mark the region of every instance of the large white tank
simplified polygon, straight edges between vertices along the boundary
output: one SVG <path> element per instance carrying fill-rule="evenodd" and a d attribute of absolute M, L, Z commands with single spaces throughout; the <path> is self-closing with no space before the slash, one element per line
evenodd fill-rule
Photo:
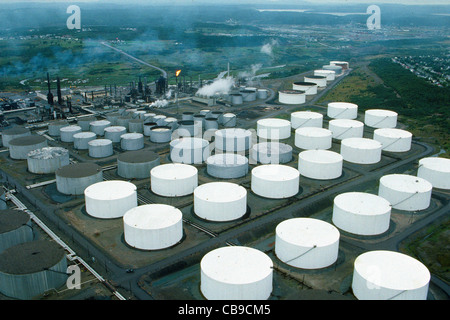
<path fill-rule="evenodd" d="M 12 159 L 22 160 L 26 160 L 29 152 L 46 147 L 47 147 L 47 140 L 45 137 L 38 135 L 33 135 L 29 136 L 24 136 L 16 138 L 9 141 L 9 152 Z"/>
<path fill-rule="evenodd" d="M 122 126 L 111 126 L 104 129 L 104 138 L 107 139 L 111 140 L 113 143 L 117 143 L 121 142 L 121 136 L 127 133 L 126 127 Z"/>
<path fill-rule="evenodd" d="M 135 248 L 143 250 L 158 250 L 170 247 L 178 243 L 183 238 L 183 227 L 182 214 L 180 210 L 172 206 L 163 204 L 148 204 L 146 205 L 138 206 L 131 209 L 126 212 L 123 217 L 124 229 L 124 238 L 127 244 Z"/>
<path fill-rule="evenodd" d="M 171 161 L 175 163 L 198 164 L 203 163 L 210 155 L 209 142 L 204 139 L 192 137 L 182 137 L 184 138 L 177 139 L 170 142 L 170 157 Z"/>
<path fill-rule="evenodd" d="M 214 135 L 215 137 L 215 149 L 225 152 L 240 152 L 244 151 L 249 150 L 252 144 L 252 131 L 240 128 L 229 128 L 215 131 Z"/>
<path fill-rule="evenodd" d="M 268 165 L 261 165 L 254 168 L 251 172 L 251 190 L 256 194 L 262 197 L 275 199 L 288 198 L 296 195 L 299 191 L 299 183 L 300 175 L 298 170 L 286 165 L 270 164 Z"/>
<path fill-rule="evenodd" d="M 150 129 L 149 138 L 150 136 L 150 141 L 156 143 L 166 143 L 171 141 L 172 135 L 172 131 L 170 127 L 166 126 L 155 126 Z"/>
<path fill-rule="evenodd" d="M 337 66 L 342 68 L 342 70 L 346 70 L 349 69 L 349 62 L 345 61 L 330 61 L 330 65 L 333 66 Z"/>
<path fill-rule="evenodd" d="M 348 138 L 362 138 L 364 131 L 364 124 L 358 120 L 340 119 L 337 119 L 329 121 L 329 129 L 333 134 L 333 138 L 338 140 L 342 140 Z"/>
<path fill-rule="evenodd" d="M 86 162 L 88 163 L 76 163 L 67 165 L 57 169 L 55 173 L 57 190 L 63 194 L 72 195 L 83 195 L 85 188 L 95 183 L 103 181 L 103 177 L 102 168 L 98 165 L 94 163 Z"/>
<path fill-rule="evenodd" d="M 352 103 L 344 102 L 330 102 L 332 103 L 328 103 L 327 110 L 327 116 L 333 119 L 356 119 L 358 115 L 358 105 Z"/>
<path fill-rule="evenodd" d="M 341 147 L 340 152 L 344 160 L 352 163 L 363 164 L 373 164 L 377 163 L 381 160 L 382 148 L 381 143 L 375 140 L 363 138 L 348 138 L 341 141 Z"/>
<path fill-rule="evenodd" d="M 332 145 L 332 132 L 328 129 L 316 127 L 301 127 L 295 130 L 295 146 L 301 149 L 311 150 L 324 149 L 322 150 L 330 149 Z"/>
<path fill-rule="evenodd" d="M 89 142 L 96 139 L 96 134 L 92 132 L 80 132 L 73 135 L 74 148 L 80 150 L 88 150 L 89 148 Z"/>
<path fill-rule="evenodd" d="M 343 157 L 338 153 L 332 151 L 326 150 L 307 150 L 299 153 L 298 162 L 298 168 L 300 175 L 311 179 L 326 180 L 339 178 L 342 174 L 343 162 Z"/>
<path fill-rule="evenodd" d="M 187 164 L 172 163 L 156 166 L 151 170 L 150 175 L 151 188 L 152 192 L 158 195 L 168 197 L 175 197 L 188 195 L 193 193 L 198 184 L 198 170 L 194 166 Z"/>
<path fill-rule="evenodd" d="M 159 154 L 152 151 L 146 150 L 139 150 L 137 151 L 130 151 L 122 153 L 117 157 L 117 174 L 123 178 L 132 179 L 141 179 L 150 177 L 150 170 L 160 164 L 160 159 Z"/>
<path fill-rule="evenodd" d="M 281 90 L 283 91 L 279 91 L 279 102 L 283 104 L 304 104 L 306 101 L 306 95 L 304 91 L 292 90 Z"/>
<path fill-rule="evenodd" d="M 75 125 L 71 125 L 69 126 L 65 126 L 60 128 L 60 138 L 62 142 L 74 142 L 74 138 L 73 136 L 78 133 L 82 132 L 82 128 L 79 126 Z"/>
<path fill-rule="evenodd" d="M 293 88 L 291 89 L 295 90 L 304 91 L 306 96 L 318 94 L 317 93 L 318 86 L 316 83 L 312 82 L 294 82 L 293 84 Z"/>
<path fill-rule="evenodd" d="M 264 119 L 257 120 L 257 136 L 264 139 L 271 140 L 280 140 L 289 138 L 291 135 L 291 122 L 287 120 L 274 118 L 268 118 Z"/>
<path fill-rule="evenodd" d="M 428 181 L 432 184 L 434 188 L 450 190 L 450 159 L 435 157 L 430 157 L 419 160 L 419 166 L 417 176 L 424 179 Z"/>
<path fill-rule="evenodd" d="M 293 148 L 289 145 L 284 143 L 274 142 L 263 142 L 253 145 L 250 153 L 253 160 L 260 163 L 265 164 L 280 164 L 290 162 L 292 159 L 292 154 Z"/>
<path fill-rule="evenodd" d="M 198 186 L 194 191 L 194 212 L 199 217 L 206 220 L 219 222 L 236 220 L 244 216 L 247 210 L 247 192 L 245 188 L 234 183 L 224 182 L 211 182 Z"/>
<path fill-rule="evenodd" d="M 316 76 L 313 75 L 309 76 L 305 76 L 304 78 L 304 82 L 311 82 L 317 84 L 319 88 L 325 88 L 327 85 L 327 77 L 321 76 Z"/>
<path fill-rule="evenodd" d="M 125 151 L 131 151 L 138 150 L 144 148 L 144 135 L 141 133 L 126 133 L 121 136 L 121 149 Z"/>
<path fill-rule="evenodd" d="M 392 174 L 390 175 L 386 175 L 380 178 L 378 195 L 384 198 L 390 202 L 393 208 L 400 210 L 411 211 L 417 211 L 427 209 L 430 205 L 432 190 L 432 184 L 426 180 L 418 177 L 404 174 Z"/>
<path fill-rule="evenodd" d="M 7 148 L 9 147 L 9 141 L 10 141 L 16 138 L 27 136 L 31 135 L 31 131 L 28 128 L 22 127 L 17 126 L 9 129 L 3 130 L 1 135 L 2 139 L 2 145 Z"/>
<path fill-rule="evenodd" d="M 331 81 L 335 80 L 336 72 L 332 70 L 325 70 L 321 69 L 323 70 L 314 70 L 314 76 L 323 76 L 327 78 L 327 81 Z"/>
<path fill-rule="evenodd" d="M 69 126 L 68 122 L 66 121 L 53 121 L 48 124 L 48 134 L 53 137 L 59 137 L 60 135 L 60 129 L 63 127 Z"/>
<path fill-rule="evenodd" d="M 146 137 L 150 137 L 151 131 L 152 128 L 157 126 L 157 123 L 155 122 L 145 122 L 143 126 L 143 130 L 144 134 Z M 168 127 L 169 129 L 171 128 L 169 127 Z"/>
<path fill-rule="evenodd" d="M 354 269 L 352 283 L 353 294 L 360 300 L 426 300 L 427 298 L 430 279 L 431 278 L 429 270 L 419 261 L 407 255 L 401 253 L 390 251 L 377 250 L 364 253 L 358 256 L 354 263 Z"/>
<path fill-rule="evenodd" d="M 44 147 L 44 148 L 33 150 L 28 153 L 27 158 L 28 171 L 37 174 L 43 174 L 54 173 L 58 169 L 64 166 L 69 165 L 69 154 L 68 150 L 63 148 L 57 147 Z"/>
<path fill-rule="evenodd" d="M 405 152 L 411 150 L 412 138 L 412 133 L 405 130 L 392 128 L 384 128 L 380 129 L 376 129 L 374 132 L 373 139 L 379 141 L 383 146 L 383 151 L 396 152 Z"/>
<path fill-rule="evenodd" d="M 239 105 L 243 104 L 243 95 L 241 94 L 232 94 L 230 95 L 231 99 L 231 104 L 234 105 Z"/>
<path fill-rule="evenodd" d="M 164 115 L 157 115 L 153 117 L 153 121 L 157 123 L 160 126 L 165 126 L 166 124 L 165 119 L 168 117 Z"/>
<path fill-rule="evenodd" d="M 390 223 L 391 207 L 389 201 L 379 196 L 367 193 L 359 192 L 349 192 L 338 195 L 334 198 L 334 202 L 332 220 L 335 225 L 340 229 L 353 234 L 369 236 L 382 234 L 388 230 Z"/>
<path fill-rule="evenodd" d="M 343 70 L 342 66 L 335 65 L 329 64 L 331 65 L 326 65 L 322 66 L 322 69 L 325 70 L 329 70 L 334 71 L 336 76 L 338 76 L 342 74 Z"/>
<path fill-rule="evenodd" d="M 231 128 L 236 126 L 237 118 L 235 114 L 231 113 L 225 113 L 223 116 L 223 126 L 226 128 Z"/>
<path fill-rule="evenodd" d="M 217 178 L 228 179 L 238 178 L 247 175 L 249 169 L 248 168 L 249 161 L 245 156 L 237 154 L 231 153 L 224 153 L 222 154 L 216 154 L 210 157 L 206 160 L 207 168 L 207 173 L 212 176 Z"/>
<path fill-rule="evenodd" d="M 307 269 L 318 269 L 327 267 L 336 262 L 338 255 L 340 234 L 337 228 L 330 224 L 321 220 L 309 218 L 292 218 L 284 221 L 277 225 L 276 229 L 275 246 L 275 255 L 282 261 L 287 264 L 298 268 Z"/>
<path fill-rule="evenodd" d="M 293 130 L 303 127 L 315 127 L 322 128 L 323 124 L 323 116 L 321 113 L 308 111 L 297 111 L 299 112 L 295 112 L 291 113 L 291 126 Z"/>
<path fill-rule="evenodd" d="M 269 91 L 266 89 L 258 89 L 257 92 L 257 99 L 267 99 L 268 97 Z"/>
<path fill-rule="evenodd" d="M 91 185 L 84 190 L 86 211 L 91 216 L 102 219 L 111 219 L 121 217 L 129 210 L 137 206 L 137 188 L 133 183 L 117 180 L 112 180 L 108 181 L 103 181 Z"/>
<path fill-rule="evenodd" d="M 103 136 L 104 134 L 104 129 L 107 127 L 111 126 L 111 122 L 107 120 L 98 120 L 90 123 L 90 131 L 95 133 L 99 136 Z"/>
<path fill-rule="evenodd" d="M 396 128 L 397 122 L 398 114 L 394 111 L 379 109 L 371 109 L 365 111 L 364 123 L 369 127 L 376 128 Z"/>
<path fill-rule="evenodd" d="M 81 126 L 82 131 L 89 131 L 90 129 L 90 123 L 94 121 L 97 121 L 97 118 L 92 116 L 89 116 L 85 117 L 81 117 L 77 119 L 77 124 L 80 128 Z"/>
<path fill-rule="evenodd" d="M 273 262 L 266 254 L 258 250 L 249 247 L 235 246 L 217 248 L 211 251 L 204 256 L 200 262 L 201 274 L 201 281 L 200 288 L 204 297 L 209 300 L 264 300 L 269 298 L 272 292 L 273 274 Z"/>
<path fill-rule="evenodd" d="M 114 154 L 112 141 L 108 139 L 96 139 L 88 142 L 89 156 L 93 158 L 102 158 L 110 156 Z"/>

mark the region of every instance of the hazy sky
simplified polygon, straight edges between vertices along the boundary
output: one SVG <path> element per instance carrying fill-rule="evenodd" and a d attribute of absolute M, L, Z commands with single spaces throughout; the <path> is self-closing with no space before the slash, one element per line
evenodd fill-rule
<path fill-rule="evenodd" d="M 350 4 L 364 3 L 367 4 L 380 4 L 384 3 L 395 4 L 424 5 L 442 4 L 446 5 L 450 4 L 450 0 L 305 0 L 262 0 L 227 0 L 226 3 L 264 3 L 271 4 L 269 3 L 280 4 L 295 4 L 300 5 L 304 2 L 315 4 L 331 3 Z M 189 3 L 193 4 L 198 3 L 225 3 L 217 0 L 127 0 L 55 0 L 0 0 L 0 3 L 29 2 L 64 2 L 68 3 L 87 2 L 105 3 L 112 2 L 126 3 L 135 2 L 140 2 L 149 4 L 154 3 Z"/>

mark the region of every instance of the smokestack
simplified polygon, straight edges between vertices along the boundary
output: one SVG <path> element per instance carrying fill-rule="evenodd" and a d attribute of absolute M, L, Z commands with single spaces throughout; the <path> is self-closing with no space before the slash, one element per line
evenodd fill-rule
<path fill-rule="evenodd" d="M 138 92 L 141 93 L 143 93 L 143 86 L 141 78 L 141 76 L 139 76 L 138 88 Z"/>
<path fill-rule="evenodd" d="M 47 73 L 47 77 L 48 89 L 47 100 L 49 105 L 54 105 L 54 101 L 53 99 L 54 97 L 52 93 L 51 92 L 50 79 L 48 71 Z"/>
<path fill-rule="evenodd" d="M 57 78 L 57 92 L 58 104 L 61 105 L 63 104 L 61 89 L 60 80 L 59 75 Z"/>

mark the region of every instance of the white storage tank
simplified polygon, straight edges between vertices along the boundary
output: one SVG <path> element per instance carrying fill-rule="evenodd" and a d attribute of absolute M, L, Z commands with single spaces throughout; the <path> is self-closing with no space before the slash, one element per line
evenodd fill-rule
<path fill-rule="evenodd" d="M 429 270 L 419 261 L 407 255 L 397 252 L 380 250 L 366 252 L 360 255 L 355 259 L 352 283 L 352 291 L 356 298 L 360 300 L 426 300 L 428 294 L 429 284 L 431 277 Z"/>
<path fill-rule="evenodd" d="M 9 152 L 12 159 L 22 160 L 26 160 L 29 152 L 34 150 L 43 148 L 47 146 L 47 140 L 44 136 L 32 135 L 30 136 L 24 136 L 13 139 L 9 141 Z"/>
<path fill-rule="evenodd" d="M 121 140 L 121 136 L 127 133 L 126 127 L 122 126 L 111 126 L 104 129 L 104 138 L 107 139 L 111 140 L 114 143 L 119 143 Z"/>
<path fill-rule="evenodd" d="M 61 142 L 67 142 L 69 143 L 74 142 L 74 138 L 73 136 L 78 133 L 82 132 L 82 128 L 80 126 L 74 125 L 69 125 L 71 126 L 67 126 L 60 128 L 60 136 Z"/>
<path fill-rule="evenodd" d="M 321 68 L 324 70 L 329 70 L 334 71 L 336 76 L 338 76 L 342 74 L 343 72 L 343 67 L 339 65 L 335 65 L 330 63 L 330 65 L 325 65 Z"/>
<path fill-rule="evenodd" d="M 203 120 L 205 120 L 204 126 L 205 130 L 216 129 L 217 129 L 219 128 L 219 124 L 216 118 L 211 117 L 207 117 Z"/>
<path fill-rule="evenodd" d="M 198 170 L 194 166 L 187 164 L 171 163 L 157 166 L 152 169 L 150 173 L 150 180 L 152 192 L 158 195 L 168 197 L 172 197 L 185 196 L 193 193 L 198 184 Z"/>
<path fill-rule="evenodd" d="M 218 178 L 226 179 L 230 179 L 242 177 L 246 176 L 248 172 L 248 165 L 249 161 L 245 156 L 237 154 L 229 153 L 225 153 L 221 154 L 216 154 L 207 158 L 206 162 L 207 166 L 207 173 L 212 176 Z"/>
<path fill-rule="evenodd" d="M 237 118 L 235 114 L 231 113 L 225 113 L 223 116 L 223 126 L 226 128 L 231 128 L 236 126 Z"/>
<path fill-rule="evenodd" d="M 264 139 L 271 140 L 280 140 L 289 138 L 291 135 L 291 122 L 287 120 L 274 118 L 268 118 L 264 119 L 257 120 L 257 136 Z"/>
<path fill-rule="evenodd" d="M 144 123 L 142 119 L 136 118 L 137 119 L 133 119 L 128 122 L 128 132 L 133 133 L 143 133 L 143 123 Z"/>
<path fill-rule="evenodd" d="M 293 148 L 289 145 L 284 143 L 274 142 L 263 142 L 253 145 L 251 152 L 251 156 L 254 161 L 264 164 L 281 164 L 289 162 L 292 160 L 292 152 Z"/>
<path fill-rule="evenodd" d="M 334 179 L 338 178 L 342 175 L 343 161 L 343 157 L 338 153 L 332 151 L 326 150 L 307 150 L 300 153 L 298 159 L 298 168 L 300 175 L 311 179 L 324 180 Z"/>
<path fill-rule="evenodd" d="M 382 148 L 381 143 L 375 140 L 363 138 L 348 138 L 341 141 L 341 147 L 340 152 L 344 160 L 352 163 L 363 164 L 373 164 L 377 163 L 381 160 Z"/>
<path fill-rule="evenodd" d="M 338 140 L 342 140 L 348 138 L 362 138 L 364 131 L 364 124 L 358 120 L 340 119 L 337 119 L 329 121 L 329 129 L 333 134 L 333 138 Z"/>
<path fill-rule="evenodd" d="M 450 188 L 450 159 L 443 158 L 437 157 L 430 157 L 419 160 L 419 166 L 417 176 L 426 180 L 432 184 L 434 188 L 449 190 Z"/>
<path fill-rule="evenodd" d="M 112 219 L 122 217 L 129 210 L 137 206 L 137 188 L 133 183 L 117 180 L 112 180 L 108 181 L 103 181 L 91 185 L 84 190 L 86 212 L 91 216 L 102 219 Z"/>
<path fill-rule="evenodd" d="M 157 115 L 153 117 L 153 121 L 157 123 L 160 126 L 165 126 L 166 124 L 165 119 L 168 117 L 164 115 Z"/>
<path fill-rule="evenodd" d="M 394 128 L 397 126 L 397 122 L 398 114 L 395 112 L 390 110 L 376 109 L 371 109 L 365 111 L 364 123 L 369 127 L 376 128 Z"/>
<path fill-rule="evenodd" d="M 99 136 L 103 136 L 105 128 L 111 126 L 111 122 L 107 120 L 98 120 L 90 123 L 90 131 L 95 133 Z"/>
<path fill-rule="evenodd" d="M 132 179 L 138 179 L 149 178 L 151 169 L 159 165 L 160 163 L 160 158 L 158 154 L 152 151 L 144 150 L 140 150 L 136 151 L 130 151 L 122 153 L 117 157 L 117 174 L 123 178 Z"/>
<path fill-rule="evenodd" d="M 252 144 L 252 131 L 240 128 L 228 128 L 215 131 L 215 149 L 225 152 L 240 152 L 245 151 L 250 149 Z"/>
<path fill-rule="evenodd" d="M 341 230 L 354 234 L 367 236 L 378 235 L 387 231 L 390 225 L 391 207 L 389 201 L 379 196 L 367 193 L 359 192 L 348 192 L 346 193 L 340 194 L 334 198 L 332 221 Z"/>
<path fill-rule="evenodd" d="M 247 192 L 245 188 L 234 183 L 224 182 L 211 182 L 198 186 L 194 191 L 194 212 L 199 217 L 206 220 L 219 222 L 230 221 L 238 219 L 245 215 L 247 208 Z"/>
<path fill-rule="evenodd" d="M 308 95 L 313 95 L 317 94 L 318 86 L 316 83 L 312 82 L 295 82 L 294 81 L 292 90 L 297 90 L 305 92 L 305 95 L 310 96 Z"/>
<path fill-rule="evenodd" d="M 240 92 L 243 98 L 243 101 L 246 102 L 251 102 L 255 101 L 257 97 L 257 93 L 256 90 L 255 90 L 243 89 L 245 90 L 241 90 Z"/>
<path fill-rule="evenodd" d="M 257 89 L 257 99 L 267 99 L 268 97 L 268 93 L 270 92 L 266 89 Z"/>
<path fill-rule="evenodd" d="M 97 119 L 97 118 L 92 116 L 89 116 L 85 117 L 81 117 L 77 119 L 77 124 L 82 130 L 83 131 L 90 131 L 90 123 L 98 120 Z"/>
<path fill-rule="evenodd" d="M 166 143 L 171 141 L 172 135 L 172 131 L 170 127 L 164 126 L 155 126 L 150 129 L 150 135 L 149 137 L 151 142 L 158 143 Z"/>
<path fill-rule="evenodd" d="M 317 150 L 319 149 L 324 150 L 332 148 L 332 132 L 327 129 L 319 127 L 301 127 L 295 130 L 295 139 L 294 143 L 296 147 L 306 150 Z"/>
<path fill-rule="evenodd" d="M 327 78 L 327 81 L 334 81 L 336 76 L 336 72 L 332 70 L 327 70 L 321 69 L 323 70 L 314 70 L 314 76 L 323 76 Z"/>
<path fill-rule="evenodd" d="M 131 151 L 138 150 L 144 148 L 144 135 L 141 133 L 126 133 L 121 136 L 121 149 L 125 151 Z"/>
<path fill-rule="evenodd" d="M 156 122 L 146 122 L 145 124 L 144 122 L 143 128 L 144 136 L 149 137 L 150 137 L 151 133 L 151 129 L 154 127 L 158 126 Z"/>
<path fill-rule="evenodd" d="M 427 209 L 430 205 L 432 190 L 432 184 L 426 180 L 418 177 L 404 174 L 389 174 L 391 175 L 386 175 L 380 178 L 378 195 L 384 198 L 390 202 L 393 208 L 400 210 L 411 211 L 417 211 Z"/>
<path fill-rule="evenodd" d="M 67 121 L 53 121 L 48 124 L 48 134 L 53 137 L 59 137 L 60 135 L 60 129 L 69 125 Z"/>
<path fill-rule="evenodd" d="M 204 256 L 200 262 L 201 274 L 201 279 L 200 288 L 204 297 L 209 300 L 265 300 L 269 298 L 271 294 L 273 286 L 273 262 L 266 254 L 258 250 L 249 247 L 235 246 L 217 248 L 211 251 Z"/>
<path fill-rule="evenodd" d="M 344 102 L 330 102 L 332 103 L 328 103 L 327 110 L 327 116 L 333 119 L 356 119 L 358 115 L 358 105 L 352 103 Z"/>
<path fill-rule="evenodd" d="M 187 111 L 182 113 L 182 121 L 193 121 L 194 119 L 194 112 Z"/>
<path fill-rule="evenodd" d="M 159 250 L 171 247 L 177 244 L 183 238 L 183 227 L 182 214 L 180 210 L 172 206 L 163 204 L 149 204 L 135 207 L 127 211 L 123 217 L 124 229 L 124 238 L 127 244 L 134 248 L 145 250 Z"/>
<path fill-rule="evenodd" d="M 230 95 L 231 99 L 231 104 L 234 105 L 239 105 L 243 104 L 244 100 L 243 99 L 243 95 L 241 94 L 232 94 Z"/>
<path fill-rule="evenodd" d="M 2 145 L 7 148 L 9 148 L 9 141 L 13 140 L 13 139 L 26 136 L 31 136 L 31 131 L 27 128 L 18 126 L 8 129 L 2 131 Z"/>
<path fill-rule="evenodd" d="M 384 128 L 380 129 L 376 129 L 374 132 L 373 139 L 379 141 L 383 146 L 383 151 L 396 152 L 406 152 L 410 150 L 412 142 L 412 133 L 405 130 L 392 128 Z"/>
<path fill-rule="evenodd" d="M 336 66 L 341 67 L 342 70 L 346 70 L 349 69 L 349 62 L 345 61 L 330 61 L 330 65 L 332 66 Z"/>
<path fill-rule="evenodd" d="M 85 188 L 95 183 L 103 181 L 103 177 L 102 168 L 98 165 L 94 163 L 75 163 L 59 168 L 55 173 L 57 190 L 61 193 L 69 195 L 80 195 L 84 193 Z"/>
<path fill-rule="evenodd" d="M 170 157 L 171 161 L 175 163 L 198 164 L 203 163 L 210 155 L 209 142 L 204 139 L 192 137 L 182 137 L 184 138 L 177 139 L 170 142 Z"/>
<path fill-rule="evenodd" d="M 44 148 L 33 150 L 28 153 L 27 158 L 28 171 L 32 173 L 39 174 L 43 174 L 54 173 L 58 169 L 64 166 L 69 165 L 69 154 L 68 150 L 60 147 L 44 147 Z"/>
<path fill-rule="evenodd" d="M 102 158 L 107 157 L 113 155 L 113 145 L 111 140 L 107 139 L 96 139 L 88 142 L 89 156 L 93 158 Z"/>
<path fill-rule="evenodd" d="M 88 150 L 89 148 L 89 142 L 96 139 L 96 134 L 92 132 L 80 132 L 73 135 L 74 148 L 78 150 Z"/>
<path fill-rule="evenodd" d="M 275 255 L 282 261 L 287 264 L 297 268 L 308 269 L 319 269 L 327 267 L 335 263 L 338 257 L 340 233 L 336 227 L 324 221 L 311 218 L 292 218 L 284 221 L 277 225 L 276 229 L 275 246 Z"/>
<path fill-rule="evenodd" d="M 172 131 L 178 128 L 178 120 L 176 118 L 172 117 L 168 117 L 165 119 L 166 125 L 166 126 L 170 127 Z"/>
<path fill-rule="evenodd" d="M 262 197 L 276 199 L 288 198 L 296 195 L 299 191 L 299 183 L 300 175 L 298 170 L 286 165 L 270 164 L 268 165 L 261 165 L 254 168 L 251 172 L 251 190 L 256 194 Z"/>
<path fill-rule="evenodd" d="M 317 84 L 318 87 L 321 88 L 325 88 L 327 85 L 327 77 L 321 76 L 316 76 L 312 75 L 310 76 L 305 76 L 304 78 L 304 82 L 311 82 Z"/>
<path fill-rule="evenodd" d="M 297 111 L 299 112 L 295 112 L 291 113 L 291 126 L 293 130 L 303 127 L 315 127 L 322 128 L 323 124 L 323 116 L 321 113 L 308 111 Z"/>
<path fill-rule="evenodd" d="M 306 95 L 304 91 L 290 90 L 281 90 L 283 91 L 279 91 L 279 102 L 283 104 L 304 104 L 306 101 Z"/>

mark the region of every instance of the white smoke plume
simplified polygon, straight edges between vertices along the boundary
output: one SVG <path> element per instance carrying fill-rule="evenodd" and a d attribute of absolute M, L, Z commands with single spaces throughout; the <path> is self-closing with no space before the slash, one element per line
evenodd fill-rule
<path fill-rule="evenodd" d="M 170 99 L 172 96 L 172 89 L 168 89 L 170 90 L 166 93 L 166 96 L 165 94 L 166 99 Z"/>
<path fill-rule="evenodd" d="M 238 75 L 239 78 L 245 78 L 249 80 L 253 79 L 255 76 L 257 71 L 258 71 L 262 68 L 262 64 L 254 64 L 252 65 L 251 66 L 251 70 L 249 71 L 240 72 Z"/>
<path fill-rule="evenodd" d="M 159 108 L 163 108 L 167 106 L 169 104 L 167 100 L 163 99 L 164 100 L 158 100 L 150 104 L 150 107 Z"/>
<path fill-rule="evenodd" d="M 234 78 L 230 77 L 226 77 L 226 78 L 215 79 L 214 82 L 201 88 L 197 91 L 196 95 L 206 96 L 210 97 L 219 94 L 228 94 L 233 86 L 234 86 L 235 82 Z"/>
<path fill-rule="evenodd" d="M 273 40 L 269 43 L 267 43 L 263 45 L 260 51 L 260 52 L 268 55 L 272 57 L 273 55 L 273 47 L 277 45 L 278 44 L 277 40 Z"/>

